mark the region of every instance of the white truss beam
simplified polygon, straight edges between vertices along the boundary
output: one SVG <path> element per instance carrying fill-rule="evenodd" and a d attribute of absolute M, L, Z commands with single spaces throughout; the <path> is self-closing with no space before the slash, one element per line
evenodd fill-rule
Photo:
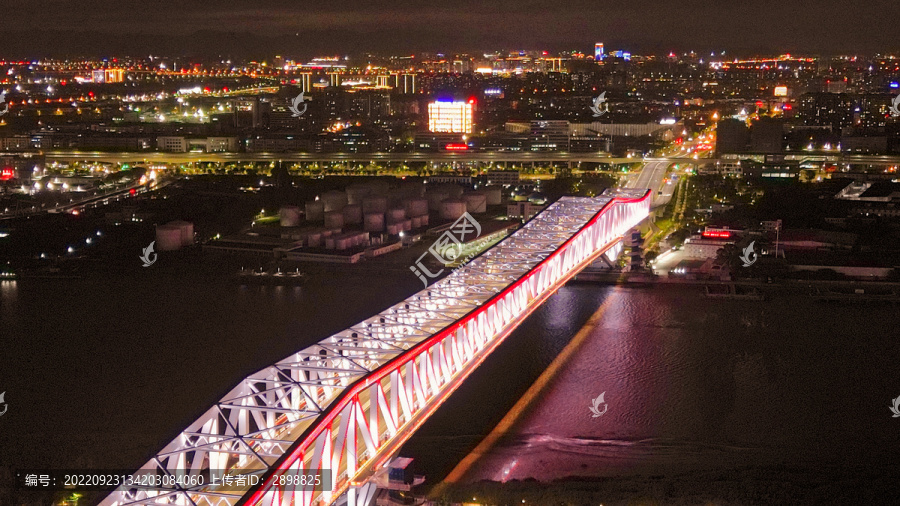
<path fill-rule="evenodd" d="M 201 486 L 151 490 L 117 489 L 100 504 L 107 506 L 167 504 L 225 506 L 240 504 L 273 506 L 333 504 L 344 492 L 349 503 L 360 504 L 373 492 L 367 481 L 417 428 L 521 321 L 577 272 L 604 253 L 621 246 L 621 237 L 649 214 L 650 194 L 631 190 L 596 198 L 562 197 L 497 245 L 441 280 L 380 313 L 249 376 L 145 464 L 138 473 L 204 477 L 209 484 L 209 469 L 226 470 L 230 476 L 253 475 L 261 479 L 256 486 Z M 294 476 L 319 469 L 331 469 L 331 482 L 320 486 L 283 486 Z"/>

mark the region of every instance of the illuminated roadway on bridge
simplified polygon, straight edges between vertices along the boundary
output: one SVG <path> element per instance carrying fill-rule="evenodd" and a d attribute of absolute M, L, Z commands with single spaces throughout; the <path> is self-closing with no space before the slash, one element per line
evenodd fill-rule
<path fill-rule="evenodd" d="M 276 161 L 299 162 L 389 162 L 393 163 L 414 162 L 501 163 L 505 162 L 518 163 L 573 162 L 631 163 L 640 162 L 641 158 L 613 158 L 607 153 L 531 152 L 445 152 L 383 153 L 305 153 L 299 152 L 277 153 L 204 153 L 197 152 L 179 153 L 155 152 L 122 153 L 67 151 L 46 151 L 45 156 L 47 161 L 72 162 L 76 161 L 118 163 L 186 163 L 209 162 L 221 163 L 234 162 L 271 162 Z"/>
<path fill-rule="evenodd" d="M 564 197 L 553 203 L 511 235 L 449 275 L 377 315 L 325 339 L 247 377 L 151 459 L 136 473 L 197 478 L 212 469 L 226 470 L 229 476 L 253 475 L 262 478 L 256 486 L 202 486 L 148 490 L 120 488 L 100 503 L 106 506 L 163 504 L 280 506 L 293 505 L 329 505 L 344 497 L 353 506 L 369 504 L 376 490 L 375 481 L 406 440 L 468 376 L 530 313 L 565 284 L 571 277 L 602 255 L 615 259 L 622 250 L 622 236 L 649 214 L 650 194 L 645 190 L 623 190 L 595 198 Z M 286 486 L 297 477 L 315 469 L 331 469 L 330 481 L 322 485 Z"/>
<path fill-rule="evenodd" d="M 694 160 L 688 159 L 647 159 L 640 172 L 635 175 L 629 175 L 624 187 L 632 189 L 650 189 L 653 197 L 651 208 L 654 208 L 666 205 L 672 197 L 675 185 L 671 184 L 672 179 L 667 177 L 670 165 L 674 162 L 684 163 L 695 162 Z"/>
<path fill-rule="evenodd" d="M 595 152 L 587 153 L 557 152 L 542 151 L 534 152 L 479 151 L 457 152 L 369 153 L 312 153 L 296 152 L 240 153 L 227 152 L 215 153 L 192 152 L 182 153 L 158 152 L 131 152 L 121 153 L 90 151 L 44 151 L 47 162 L 92 162 L 145 164 L 160 163 L 176 164 L 205 162 L 218 163 L 253 162 L 273 162 L 344 163 L 349 162 L 364 163 L 373 162 L 396 163 L 422 162 L 463 163 L 508 163 L 523 164 L 532 163 L 629 163 L 663 161 L 694 164 L 713 163 L 721 160 L 710 158 L 693 159 L 687 156 L 673 156 L 654 158 L 642 158 L 613 157 L 608 153 Z M 789 154 L 784 158 L 791 160 L 827 161 L 837 163 L 889 165 L 900 164 L 900 156 L 859 155 L 851 154 Z"/>

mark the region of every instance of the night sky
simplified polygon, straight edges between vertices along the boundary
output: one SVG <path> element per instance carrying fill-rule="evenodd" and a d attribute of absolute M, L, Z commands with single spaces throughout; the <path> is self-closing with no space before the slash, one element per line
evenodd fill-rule
<path fill-rule="evenodd" d="M 277 52 L 296 59 L 324 53 L 358 54 L 367 51 L 395 53 L 497 49 L 589 50 L 595 41 L 604 41 L 608 47 L 643 52 L 726 50 L 736 55 L 749 52 L 864 53 L 900 50 L 900 4 L 895 0 L 849 2 L 842 0 L 746 0 L 741 2 L 636 0 L 621 2 L 576 0 L 563 2 L 458 0 L 453 2 L 356 0 L 307 1 L 151 0 L 146 1 L 112 0 L 15 0 L 4 2 L 0 26 L 0 56 L 93 55 L 122 54 L 216 55 L 266 56 Z"/>

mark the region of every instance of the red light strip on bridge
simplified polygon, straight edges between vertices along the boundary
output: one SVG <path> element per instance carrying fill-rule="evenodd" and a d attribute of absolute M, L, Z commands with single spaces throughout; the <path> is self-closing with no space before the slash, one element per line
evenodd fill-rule
<path fill-rule="evenodd" d="M 555 257 L 563 253 L 571 243 L 586 229 L 593 225 L 615 204 L 637 203 L 649 198 L 651 192 L 647 191 L 641 198 L 627 198 L 615 197 L 602 207 L 594 216 L 547 257 L 502 291 L 494 295 L 478 308 L 473 310 L 450 327 L 444 329 L 425 340 L 420 342 L 350 386 L 341 393 L 339 397 L 326 408 L 327 414 L 313 426 L 293 445 L 293 449 L 283 455 L 265 475 L 262 481 L 251 495 L 238 501 L 237 505 L 254 505 L 261 501 L 280 472 L 287 471 L 299 458 L 303 458 L 307 450 L 343 410 L 349 404 L 365 389 L 414 360 L 418 355 L 446 337 L 451 333 L 462 328 L 470 321 L 489 309 L 497 300 L 501 299 L 527 281 Z M 544 301 L 551 294 L 558 290 L 558 286 L 553 289 L 547 288 L 545 297 L 540 298 L 540 303 L 532 306 L 524 315 L 526 316 Z M 574 275 L 578 269 L 573 267 L 570 272 Z M 606 248 L 598 250 L 601 255 Z M 571 277 L 567 276 L 561 282 Z"/>

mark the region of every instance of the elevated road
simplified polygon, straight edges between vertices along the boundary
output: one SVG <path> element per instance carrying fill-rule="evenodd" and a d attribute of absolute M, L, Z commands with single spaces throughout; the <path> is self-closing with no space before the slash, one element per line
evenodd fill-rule
<path fill-rule="evenodd" d="M 639 162 L 640 158 L 612 157 L 605 153 L 533 152 L 446 152 L 382 153 L 303 153 L 299 152 L 275 153 L 211 153 L 193 152 L 183 153 L 149 152 L 117 153 L 90 151 L 48 151 L 44 153 L 47 161 L 52 162 L 157 163 L 177 164 L 206 162 L 221 163 L 248 162 L 299 162 L 338 163 L 342 162 L 357 163 L 379 162 L 386 163 L 420 162 L 461 163 L 513 163 L 517 164 L 534 163 L 570 163 L 574 164 L 587 162 L 612 163 L 630 163 Z"/>
<path fill-rule="evenodd" d="M 291 152 L 235 153 L 230 152 L 212 153 L 194 152 L 180 153 L 158 152 L 112 152 L 65 150 L 44 151 L 47 162 L 92 162 L 115 163 L 157 163 L 180 164 L 207 162 L 214 163 L 259 162 L 358 163 L 380 162 L 385 163 L 422 162 L 445 163 L 504 163 L 521 165 L 531 163 L 612 163 L 616 164 L 663 161 L 694 164 L 713 163 L 724 160 L 709 158 L 694 159 L 690 156 L 682 155 L 654 158 L 643 158 L 614 157 L 606 153 L 593 152 L 589 153 L 555 152 L 455 151 L 398 153 L 313 153 Z M 786 154 L 786 160 L 879 165 L 900 165 L 900 156 L 843 154 Z"/>
<path fill-rule="evenodd" d="M 626 188 L 635 189 L 649 189 L 652 193 L 652 208 L 663 206 L 667 204 L 672 197 L 674 185 L 666 184 L 666 180 L 669 173 L 669 167 L 673 161 L 668 159 L 658 160 L 648 161 L 636 175 L 631 176 L 625 185 Z M 679 160 L 683 163 L 687 160 Z"/>

